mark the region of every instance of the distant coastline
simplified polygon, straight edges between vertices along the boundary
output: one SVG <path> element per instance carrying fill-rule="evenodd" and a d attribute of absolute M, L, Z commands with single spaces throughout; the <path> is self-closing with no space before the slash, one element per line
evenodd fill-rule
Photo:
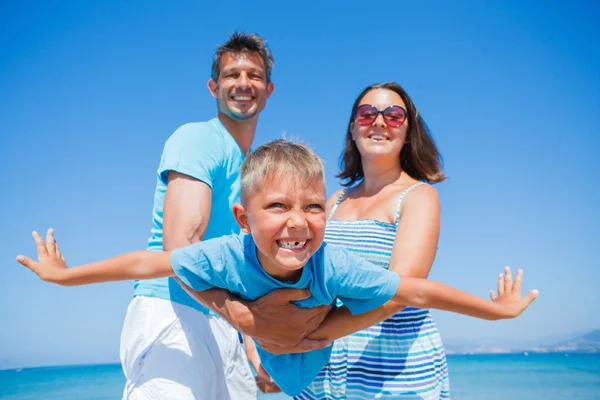
<path fill-rule="evenodd" d="M 17 367 L 0 367 L 0 372 L 5 372 L 9 371 L 20 372 L 27 370 L 38 369 L 67 369 L 76 368 L 111 367 L 122 367 L 119 361 L 114 362 L 87 363 L 70 363 L 66 364 L 46 365 L 29 366 Z"/>
<path fill-rule="evenodd" d="M 544 353 L 545 354 L 600 354 L 600 330 L 593 330 L 593 331 L 564 340 L 548 344 L 535 344 L 537 345 L 524 344 L 500 345 L 492 343 L 478 343 L 475 341 L 451 341 L 445 342 L 446 354 L 466 355 L 473 354 L 517 354 L 521 353 L 534 354 Z"/>
<path fill-rule="evenodd" d="M 487 355 L 510 354 L 524 354 L 528 355 L 539 354 L 600 354 L 600 329 L 584 333 L 571 335 L 567 339 L 545 343 L 541 341 L 534 343 L 500 343 L 496 340 L 445 340 L 444 344 L 447 355 Z M 35 368 L 63 368 L 87 366 L 119 366 L 119 360 L 111 361 L 71 363 L 47 363 L 35 365 L 15 359 L 0 359 L 0 371 L 11 371 Z"/>

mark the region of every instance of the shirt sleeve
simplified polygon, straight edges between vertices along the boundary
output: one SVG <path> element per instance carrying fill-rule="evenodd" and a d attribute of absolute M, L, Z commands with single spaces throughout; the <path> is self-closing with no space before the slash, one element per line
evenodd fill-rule
<path fill-rule="evenodd" d="M 172 267 L 175 273 L 183 282 L 194 290 L 201 291 L 215 287 L 226 288 L 227 276 L 227 269 L 222 261 L 221 252 L 222 247 L 227 245 L 223 238 L 217 238 L 204 241 L 182 248 L 173 251 L 170 258 Z"/>
<path fill-rule="evenodd" d="M 158 172 L 163 182 L 167 182 L 167 176 L 169 171 L 173 171 L 190 176 L 207 184 L 212 188 L 218 173 L 223 150 L 222 145 L 223 140 L 219 140 L 218 133 L 210 129 L 211 123 L 191 123 L 182 126 L 174 132 L 172 136 L 168 139 L 163 150 L 161 161 Z"/>
<path fill-rule="evenodd" d="M 335 294 L 348 308 L 352 314 L 359 314 L 367 312 L 379 307 L 393 298 L 399 286 L 400 278 L 398 274 L 374 265 L 360 257 L 353 254 L 342 248 L 333 248 L 335 246 L 331 246 L 330 253 L 334 279 L 332 285 L 335 289 Z"/>

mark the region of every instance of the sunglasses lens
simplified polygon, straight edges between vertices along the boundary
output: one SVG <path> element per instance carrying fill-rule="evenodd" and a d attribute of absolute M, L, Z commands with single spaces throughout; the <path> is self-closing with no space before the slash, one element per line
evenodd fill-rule
<path fill-rule="evenodd" d="M 377 110 L 373 107 L 369 105 L 363 105 L 358 107 L 356 111 L 355 115 L 357 122 L 361 125 L 368 125 L 372 123 L 376 119 L 377 115 Z"/>
<path fill-rule="evenodd" d="M 402 107 L 396 106 L 392 106 L 387 108 L 384 112 L 384 118 L 386 123 L 391 126 L 396 127 L 401 126 L 406 118 L 406 111 Z"/>

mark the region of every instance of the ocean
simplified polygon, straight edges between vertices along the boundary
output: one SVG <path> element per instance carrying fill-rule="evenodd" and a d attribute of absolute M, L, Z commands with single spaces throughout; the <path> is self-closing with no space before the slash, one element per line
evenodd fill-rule
<path fill-rule="evenodd" d="M 530 354 L 526 356 L 522 354 L 506 354 L 502 355 L 449 355 L 448 359 L 452 400 L 531 400 L 535 399 L 554 400 L 600 400 L 600 354 Z M 71 400 L 82 399 L 97 400 L 120 399 L 124 382 L 120 365 L 116 364 L 99 365 L 65 366 L 32 368 L 0 371 L 0 399 L 13 400 Z M 281 400 L 290 398 L 283 395 L 261 395 L 262 400 Z"/>

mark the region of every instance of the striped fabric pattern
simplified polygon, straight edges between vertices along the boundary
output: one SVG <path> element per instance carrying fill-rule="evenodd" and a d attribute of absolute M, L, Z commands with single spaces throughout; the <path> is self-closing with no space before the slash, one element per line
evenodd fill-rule
<path fill-rule="evenodd" d="M 429 310 L 407 307 L 389 319 L 374 326 L 335 341 L 330 361 L 323 369 L 313 383 L 300 395 L 294 398 L 303 400 L 316 399 L 409 399 L 414 400 L 449 399 L 449 383 L 446 359 L 442 342 Z M 370 220 L 346 221 L 328 219 L 325 239 L 327 243 L 342 246 L 383 268 L 388 268 L 396 233 L 399 211 L 394 224 Z M 398 210 L 402 199 L 416 184 L 404 191 L 399 198 Z M 343 194 L 336 205 L 344 198 Z"/>

